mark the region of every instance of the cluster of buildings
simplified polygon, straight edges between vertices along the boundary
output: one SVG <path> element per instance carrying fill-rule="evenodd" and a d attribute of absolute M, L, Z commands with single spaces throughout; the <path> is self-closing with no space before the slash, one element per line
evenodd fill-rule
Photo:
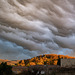
<path fill-rule="evenodd" d="M 61 59 L 60 62 L 60 66 L 63 67 L 75 67 L 75 59 Z"/>

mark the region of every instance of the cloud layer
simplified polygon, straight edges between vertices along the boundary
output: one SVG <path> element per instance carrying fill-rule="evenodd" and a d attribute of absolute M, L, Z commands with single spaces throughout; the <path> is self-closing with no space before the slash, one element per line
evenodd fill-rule
<path fill-rule="evenodd" d="M 75 19 L 75 13 L 74 9 L 75 9 L 74 5 L 71 3 L 74 3 L 75 1 L 73 0 L 39 0 L 5 0 L 0 0 L 0 57 L 4 59 L 23 59 L 32 57 L 38 55 L 48 53 L 64 54 L 73 55 L 74 57 L 75 53 Z"/>

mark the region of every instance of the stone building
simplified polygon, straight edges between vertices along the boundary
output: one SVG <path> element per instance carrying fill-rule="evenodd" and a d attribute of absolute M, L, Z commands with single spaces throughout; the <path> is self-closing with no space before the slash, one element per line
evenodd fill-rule
<path fill-rule="evenodd" d="M 61 59 L 60 64 L 61 62 L 60 66 L 61 64 L 61 67 L 75 67 L 75 59 Z"/>

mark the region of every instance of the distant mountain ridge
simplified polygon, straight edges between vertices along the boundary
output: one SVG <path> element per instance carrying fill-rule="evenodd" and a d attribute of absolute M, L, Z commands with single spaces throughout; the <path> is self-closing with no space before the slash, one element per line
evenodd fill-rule
<path fill-rule="evenodd" d="M 30 58 L 32 59 L 20 60 L 5 60 L 7 59 L 3 60 L 5 59 L 0 59 L 0 63 L 5 62 L 7 62 L 7 65 L 12 65 L 15 66 L 13 65 L 18 66 L 25 66 L 38 65 L 57 65 L 58 61 L 58 60 L 62 58 L 63 59 L 75 59 L 75 57 L 72 57 L 67 55 L 63 55 L 51 54 L 44 54 L 46 55 L 41 55 L 36 57 Z"/>
<path fill-rule="evenodd" d="M 3 62 L 7 62 L 7 65 L 13 65 L 17 64 L 20 60 L 10 60 L 4 59 L 0 59 L 0 64 Z"/>

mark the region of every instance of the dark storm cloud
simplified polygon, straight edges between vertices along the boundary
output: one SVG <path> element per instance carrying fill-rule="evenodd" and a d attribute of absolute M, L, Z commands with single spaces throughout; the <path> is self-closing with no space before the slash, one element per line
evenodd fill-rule
<path fill-rule="evenodd" d="M 75 12 L 74 10 L 75 8 L 73 4 L 69 2 L 69 1 L 73 2 L 74 0 L 71 1 L 72 0 L 41 0 L 43 1 L 39 0 L 0 0 L 0 51 L 1 55 L 3 52 L 2 58 L 5 58 L 4 55 L 7 55 L 7 58 L 11 59 L 11 58 L 14 59 L 29 58 L 35 56 L 39 54 L 52 53 L 60 53 L 67 54 L 71 55 L 72 53 L 74 56 L 75 50 L 75 16 Z M 65 52 L 68 51 L 68 53 Z M 14 45 L 15 43 L 15 47 Z M 17 55 L 19 56 L 16 56 Z M 10 58 L 9 57 L 10 55 Z"/>

